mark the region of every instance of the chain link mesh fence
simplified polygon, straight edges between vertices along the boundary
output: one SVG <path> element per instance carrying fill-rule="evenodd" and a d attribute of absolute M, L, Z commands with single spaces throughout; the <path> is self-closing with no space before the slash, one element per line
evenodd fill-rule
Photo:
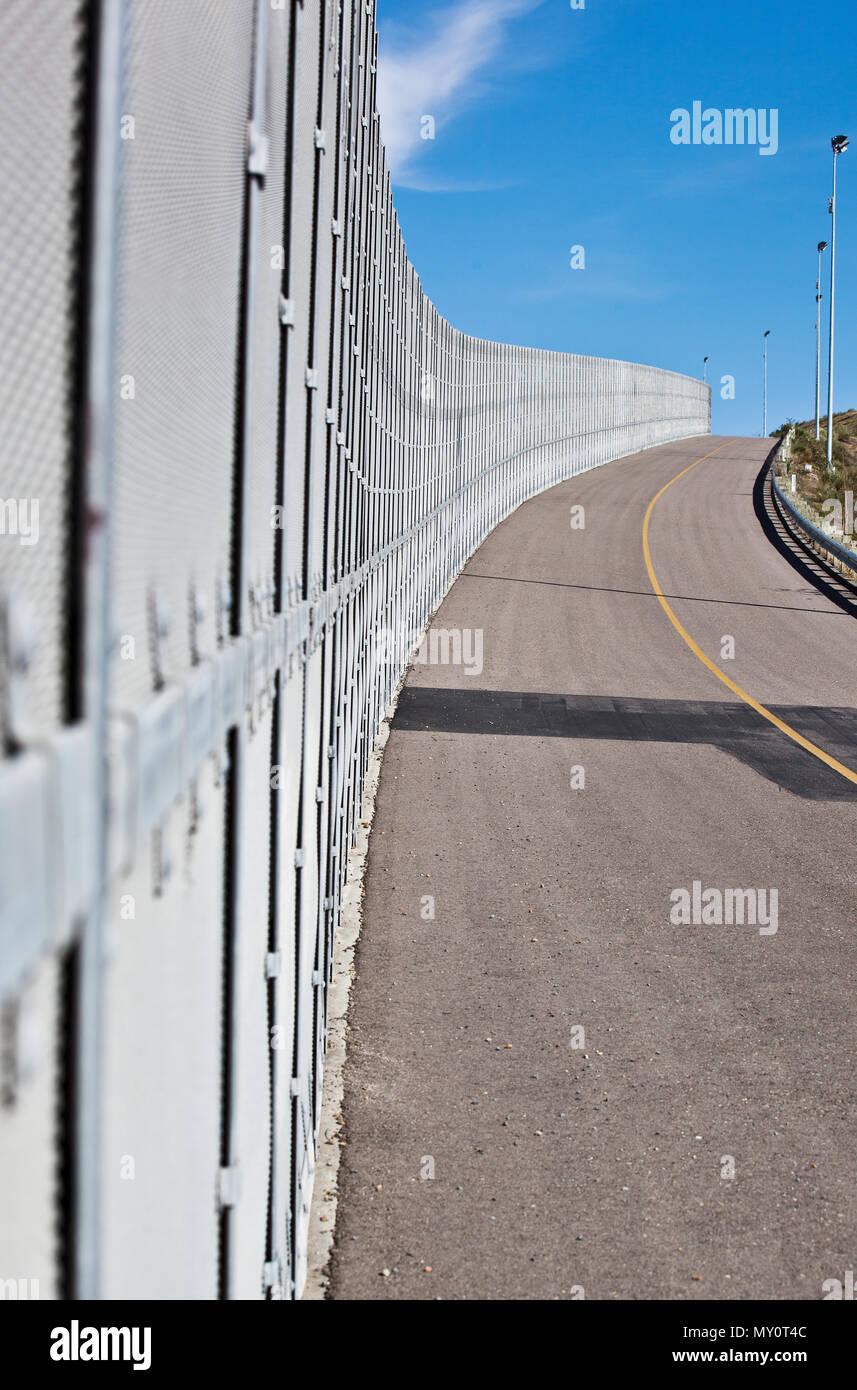
<path fill-rule="evenodd" d="M 0 469 L 0 704 L 5 754 L 0 775 L 0 1296 L 291 1299 L 303 1288 L 335 922 L 369 754 L 380 722 L 421 632 L 455 574 L 488 532 L 523 500 L 584 468 L 710 428 L 710 391 L 696 380 L 651 368 L 473 340 L 450 328 L 423 293 L 399 231 L 378 123 L 375 16 L 361 0 L 102 0 L 56 7 L 45 0 L 8 0 L 0 16 L 3 315 Z"/>

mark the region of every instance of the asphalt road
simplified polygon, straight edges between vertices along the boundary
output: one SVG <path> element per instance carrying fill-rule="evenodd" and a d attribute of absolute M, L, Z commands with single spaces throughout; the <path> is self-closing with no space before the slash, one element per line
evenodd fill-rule
<path fill-rule="evenodd" d="M 843 586 L 819 587 L 814 567 L 775 536 L 757 480 L 767 443 L 704 438 L 654 449 L 575 478 L 525 504 L 487 539 L 448 594 L 433 628 L 483 630 L 483 671 L 425 663 L 411 669 L 385 754 L 369 854 L 364 917 L 350 1017 L 339 1208 L 329 1297 L 342 1299 L 626 1299 L 821 1299 L 823 1281 L 857 1267 L 857 1148 L 855 1144 L 857 764 L 857 626 L 854 605 Z M 672 923 L 676 892 L 696 882 L 704 889 L 765 890 L 754 902 L 767 915 L 777 890 L 776 926 Z M 665 483 L 715 449 L 658 497 L 648 519 L 649 572 L 642 539 L 648 507 Z M 585 529 L 572 529 L 570 508 L 583 506 Z"/>

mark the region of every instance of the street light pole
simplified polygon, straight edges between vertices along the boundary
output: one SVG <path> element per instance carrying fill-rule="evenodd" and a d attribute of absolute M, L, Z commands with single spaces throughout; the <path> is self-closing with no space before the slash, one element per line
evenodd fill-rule
<path fill-rule="evenodd" d="M 840 135 L 832 138 L 831 143 L 833 154 L 833 188 L 830 203 L 830 211 L 832 219 L 831 244 L 829 344 L 828 389 L 827 468 L 832 469 L 833 447 L 834 368 L 835 283 L 836 208 L 836 181 L 838 156 L 848 148 L 849 140 L 846 136 Z"/>
<path fill-rule="evenodd" d="M 764 333 L 763 342 L 763 426 L 762 437 L 767 438 L 767 341 L 770 335 L 770 329 Z"/>
<path fill-rule="evenodd" d="M 707 384 L 707 365 L 709 361 L 709 357 L 705 356 L 703 364 L 703 384 Z"/>
<path fill-rule="evenodd" d="M 820 321 L 822 294 L 820 290 L 821 262 L 822 254 L 828 244 L 824 241 L 820 241 L 817 246 L 818 256 L 818 273 L 816 285 L 816 366 L 815 393 L 815 413 L 816 417 L 815 434 L 816 441 L 820 440 Z"/>

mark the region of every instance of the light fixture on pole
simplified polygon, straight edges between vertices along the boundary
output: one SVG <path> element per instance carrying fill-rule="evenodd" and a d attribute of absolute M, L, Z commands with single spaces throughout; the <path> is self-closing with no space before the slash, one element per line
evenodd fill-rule
<path fill-rule="evenodd" d="M 833 153 L 833 188 L 830 203 L 830 213 L 832 218 L 830 284 L 828 394 L 827 462 L 828 468 L 832 468 L 833 448 L 834 367 L 835 286 L 836 209 L 836 181 L 838 156 L 848 148 L 850 139 L 842 134 L 831 139 L 831 146 Z"/>
<path fill-rule="evenodd" d="M 821 265 L 821 257 L 823 252 L 827 247 L 827 242 L 821 241 L 817 245 L 818 259 L 818 273 L 816 286 L 816 359 L 815 398 L 815 439 L 820 440 L 820 320 L 822 296 L 820 289 Z"/>
<path fill-rule="evenodd" d="M 763 342 L 763 426 L 762 437 L 767 438 L 767 341 L 770 335 L 770 329 L 764 333 Z"/>
<path fill-rule="evenodd" d="M 703 383 L 707 385 L 707 365 L 709 361 L 709 357 L 705 356 L 703 363 Z"/>

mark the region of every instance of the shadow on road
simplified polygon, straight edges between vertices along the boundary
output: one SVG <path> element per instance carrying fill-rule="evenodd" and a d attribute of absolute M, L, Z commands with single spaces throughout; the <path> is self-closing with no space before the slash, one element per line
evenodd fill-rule
<path fill-rule="evenodd" d="M 436 688 L 406 686 L 401 693 L 392 729 L 401 732 L 418 731 L 662 743 L 707 744 L 726 752 L 785 790 L 808 800 L 857 801 L 857 787 L 795 743 L 744 703 L 673 700 Z M 770 706 L 772 713 L 848 767 L 857 768 L 857 709 L 804 706 Z"/>
<path fill-rule="evenodd" d="M 809 545 L 805 544 L 784 527 L 774 505 L 768 480 L 772 455 L 769 456 L 754 482 L 753 495 L 754 512 L 767 539 L 800 576 L 844 612 L 857 618 L 857 586 L 824 565 Z"/>

